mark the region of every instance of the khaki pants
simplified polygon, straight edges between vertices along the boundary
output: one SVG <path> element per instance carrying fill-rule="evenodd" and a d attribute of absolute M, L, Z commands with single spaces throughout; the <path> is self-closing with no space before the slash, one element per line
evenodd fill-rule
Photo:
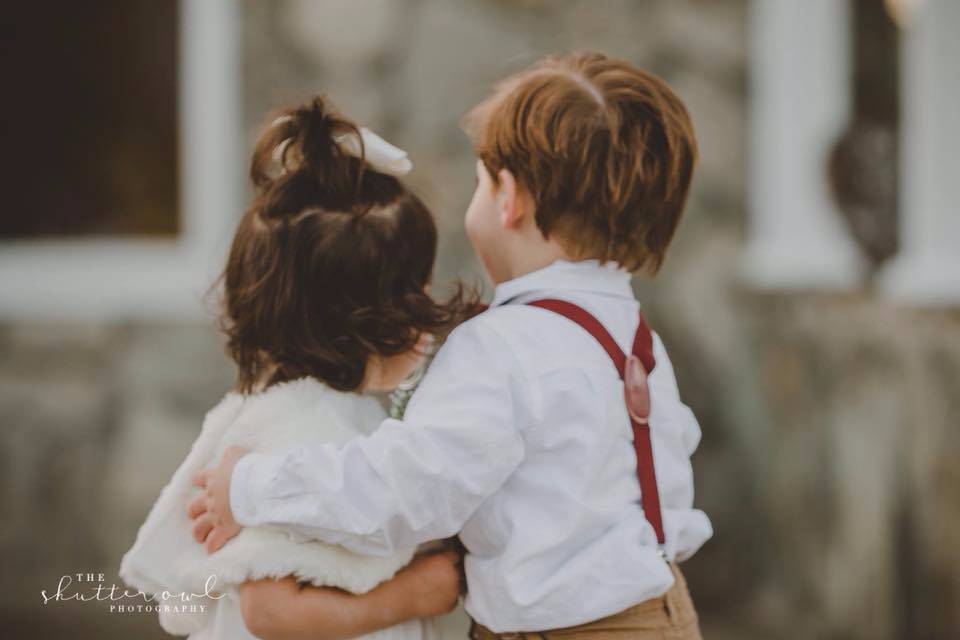
<path fill-rule="evenodd" d="M 575 626 L 534 632 L 496 633 L 473 620 L 471 624 L 469 636 L 472 640 L 667 640 L 702 640 L 699 628 L 697 615 L 690 597 L 684 577 L 675 563 L 671 563 L 671 568 L 676 580 L 675 585 L 663 596 L 640 603 L 616 614 L 594 621 Z"/>

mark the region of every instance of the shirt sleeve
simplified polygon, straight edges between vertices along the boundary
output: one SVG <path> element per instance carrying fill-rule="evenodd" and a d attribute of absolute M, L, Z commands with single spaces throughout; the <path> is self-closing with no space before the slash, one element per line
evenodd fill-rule
<path fill-rule="evenodd" d="M 655 395 L 661 405 L 658 409 L 661 417 L 667 419 L 679 429 L 686 454 L 688 458 L 695 452 L 701 439 L 701 430 L 697 419 L 691 410 L 681 399 L 673 367 L 660 337 L 654 331 L 653 336 L 653 350 L 656 364 L 653 372 L 650 377 L 651 393 Z"/>
<path fill-rule="evenodd" d="M 388 419 L 373 434 L 354 438 L 343 445 L 303 446 L 275 455 L 254 453 L 244 456 L 235 467 L 231 480 L 230 501 L 235 520 L 245 526 L 264 524 L 282 525 L 303 536 L 341 545 L 353 551 L 369 555 L 387 555 L 398 549 L 456 534 L 480 504 L 503 484 L 524 457 L 524 443 L 517 425 L 526 405 L 527 384 L 511 351 L 501 337 L 478 317 L 458 327 L 440 350 L 410 402 L 403 421 Z"/>

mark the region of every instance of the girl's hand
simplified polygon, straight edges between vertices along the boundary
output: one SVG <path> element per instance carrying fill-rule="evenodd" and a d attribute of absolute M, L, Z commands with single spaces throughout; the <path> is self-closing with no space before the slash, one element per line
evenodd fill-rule
<path fill-rule="evenodd" d="M 211 554 L 219 549 L 229 540 L 238 534 L 242 527 L 235 521 L 230 506 L 230 482 L 233 470 L 238 460 L 250 451 L 240 447 L 232 446 L 226 449 L 219 463 L 215 468 L 202 470 L 193 476 L 193 484 L 205 490 L 188 505 L 188 516 L 194 521 L 193 532 L 194 539 L 205 545 L 207 553 Z"/>
<path fill-rule="evenodd" d="M 415 557 L 411 563 L 397 574 L 395 578 L 396 593 L 401 594 L 403 598 L 414 606 L 416 617 L 428 617 L 448 613 L 454 609 L 461 593 L 465 592 L 465 583 L 463 575 L 462 556 L 458 551 L 449 550 L 439 552 L 425 553 Z"/>

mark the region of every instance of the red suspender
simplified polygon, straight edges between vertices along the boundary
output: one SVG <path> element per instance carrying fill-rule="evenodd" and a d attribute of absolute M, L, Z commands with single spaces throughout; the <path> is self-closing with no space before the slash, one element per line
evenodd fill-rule
<path fill-rule="evenodd" d="M 591 314 L 576 304 L 557 299 L 542 299 L 526 303 L 559 314 L 578 324 L 595 338 L 609 355 L 620 377 L 625 383 L 625 397 L 633 431 L 634 447 L 637 459 L 637 472 L 641 490 L 641 501 L 645 516 L 652 526 L 661 545 L 665 543 L 658 489 L 656 481 L 648 416 L 650 404 L 645 376 L 652 371 L 655 365 L 651 331 L 641 312 L 637 332 L 635 336 L 631 357 L 626 355 L 603 325 Z"/>

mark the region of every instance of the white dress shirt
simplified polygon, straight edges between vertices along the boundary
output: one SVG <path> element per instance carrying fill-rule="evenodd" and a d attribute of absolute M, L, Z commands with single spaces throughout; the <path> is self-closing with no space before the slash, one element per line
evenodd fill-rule
<path fill-rule="evenodd" d="M 656 535 L 642 512 L 631 426 L 624 404 L 622 383 L 608 355 L 587 331 L 560 315 L 521 303 L 548 296 L 574 302 L 595 315 L 628 353 L 637 327 L 639 306 L 633 295 L 628 271 L 591 261 L 560 261 L 496 287 L 492 308 L 458 327 L 440 350 L 410 402 L 403 421 L 388 419 L 371 436 L 355 438 L 342 446 L 299 447 L 281 455 L 250 454 L 239 460 L 231 481 L 231 507 L 239 524 L 283 523 L 304 534 L 365 554 L 386 554 L 396 547 L 459 534 L 468 552 L 464 563 L 469 588 L 464 607 L 475 620 L 496 632 L 541 630 L 575 625 L 607 616 L 666 592 L 674 584 L 671 571 L 658 554 Z M 666 557 L 682 561 L 694 553 L 713 533 L 706 514 L 692 508 L 694 483 L 689 459 L 700 439 L 698 422 L 679 396 L 672 367 L 659 336 L 653 335 L 656 366 L 650 376 L 652 444 L 666 536 Z"/>

